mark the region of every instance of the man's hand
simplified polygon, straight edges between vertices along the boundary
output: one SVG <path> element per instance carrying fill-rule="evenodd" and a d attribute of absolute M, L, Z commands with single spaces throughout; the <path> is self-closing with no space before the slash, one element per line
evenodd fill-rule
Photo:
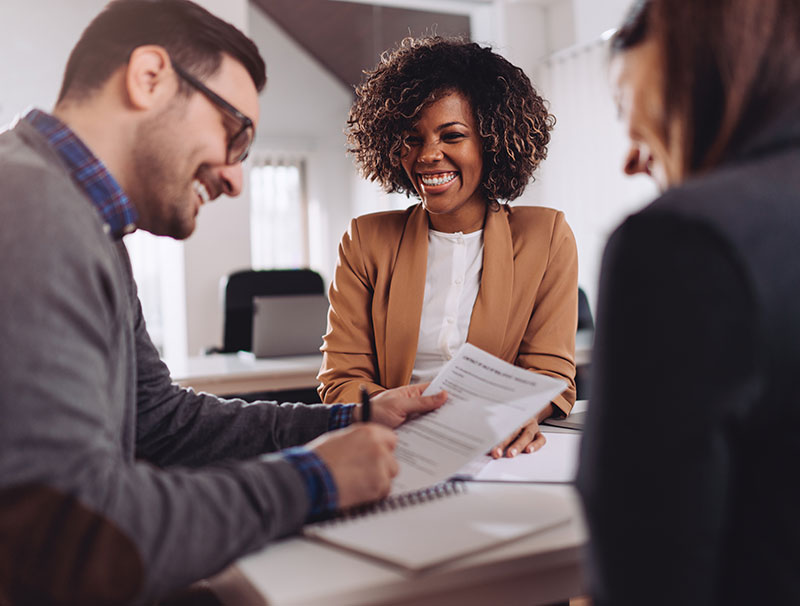
<path fill-rule="evenodd" d="M 309 443 L 308 447 L 320 457 L 332 475 L 337 487 L 339 500 L 338 507 L 344 508 L 365 502 L 377 500 L 384 497 L 389 493 L 392 479 L 398 472 L 398 466 L 393 454 L 396 443 L 396 437 L 393 431 L 379 425 L 370 423 L 354 425 L 344 429 L 326 433 Z"/>
<path fill-rule="evenodd" d="M 443 391 L 431 396 L 421 396 L 430 383 L 421 383 L 388 390 L 375 395 L 371 398 L 372 406 L 372 421 L 382 424 L 391 428 L 396 428 L 414 414 L 425 413 L 437 409 L 447 401 L 447 394 Z M 360 421 L 361 408 L 359 404 L 355 413 L 355 419 Z"/>

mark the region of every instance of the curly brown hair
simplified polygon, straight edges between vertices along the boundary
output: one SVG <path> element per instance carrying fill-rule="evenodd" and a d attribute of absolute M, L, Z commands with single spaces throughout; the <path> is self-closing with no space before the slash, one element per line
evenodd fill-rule
<path fill-rule="evenodd" d="M 364 177 L 379 182 L 385 191 L 418 195 L 401 164 L 401 156 L 406 145 L 404 135 L 417 121 L 422 110 L 445 94 L 456 91 L 465 96 L 472 106 L 482 143 L 484 171 L 481 185 L 490 201 L 513 200 L 522 193 L 540 162 L 546 157 L 550 134 L 555 120 L 523 71 L 487 47 L 459 39 L 432 36 L 404 39 L 395 50 L 385 52 L 374 70 L 366 72 L 366 79 L 356 89 L 356 99 L 350 111 L 347 131 L 348 151 L 354 155 Z"/>

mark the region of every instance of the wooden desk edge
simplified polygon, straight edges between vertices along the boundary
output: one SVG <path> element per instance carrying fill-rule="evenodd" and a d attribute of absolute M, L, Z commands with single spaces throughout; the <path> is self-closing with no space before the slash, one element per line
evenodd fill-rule
<path fill-rule="evenodd" d="M 191 378 L 174 380 L 179 386 L 186 388 L 190 388 L 197 392 L 204 392 L 222 396 L 233 394 L 312 388 L 317 388 L 316 370 L 311 377 L 308 373 L 288 373 L 277 376 L 266 377 L 262 375 L 255 374 L 251 376 L 211 376 L 200 378 Z"/>
<path fill-rule="evenodd" d="M 514 603 L 523 595 L 529 604 L 549 604 L 585 593 L 582 564 L 586 536 L 581 520 L 574 518 L 563 523 L 520 540 L 539 539 L 550 533 L 558 534 L 546 542 L 551 546 L 542 551 L 519 553 L 519 541 L 512 541 L 493 549 L 471 555 L 418 575 L 403 574 L 399 569 L 308 539 L 297 537 L 288 541 L 300 540 L 332 554 L 365 562 L 391 573 L 378 575 L 382 580 L 375 584 L 368 582 L 334 586 L 301 592 L 291 598 L 280 589 L 273 596 L 267 587 L 263 596 L 242 571 L 237 574 L 238 584 L 259 596 L 250 601 L 224 599 L 225 604 L 243 604 L 256 606 L 264 603 L 277 605 L 312 606 L 322 602 L 329 606 L 364 606 L 368 605 L 417 606 L 467 606 L 488 603 L 483 598 L 493 593 L 502 597 L 501 603 Z M 484 558 L 494 551 L 489 562 Z"/>

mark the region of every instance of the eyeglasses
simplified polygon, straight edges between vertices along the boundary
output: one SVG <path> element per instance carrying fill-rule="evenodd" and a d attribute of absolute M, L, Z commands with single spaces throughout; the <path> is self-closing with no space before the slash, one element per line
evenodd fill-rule
<path fill-rule="evenodd" d="M 243 162 L 247 157 L 254 138 L 254 126 L 252 120 L 189 73 L 173 61 L 172 66 L 177 75 L 204 95 L 224 112 L 238 121 L 241 125 L 234 135 L 229 138 L 227 147 L 226 164 L 231 165 Z"/>

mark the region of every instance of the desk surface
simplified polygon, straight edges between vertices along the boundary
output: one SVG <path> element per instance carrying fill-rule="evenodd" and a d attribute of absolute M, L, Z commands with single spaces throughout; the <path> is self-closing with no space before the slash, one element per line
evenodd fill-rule
<path fill-rule="evenodd" d="M 422 574 L 410 575 L 397 568 L 308 539 L 295 537 L 272 544 L 263 550 L 240 561 L 234 573 L 236 582 L 211 582 L 215 592 L 224 603 L 245 606 L 284 606 L 341 605 L 476 606 L 491 603 L 549 604 L 585 593 L 585 585 L 581 571 L 582 549 L 587 537 L 576 493 L 570 485 L 532 485 L 527 485 L 532 492 L 544 490 L 558 495 L 564 499 L 564 507 L 574 514 L 569 522 L 525 538 L 453 562 Z M 471 490 L 494 490 L 499 485 L 490 483 L 471 483 Z"/>
<path fill-rule="evenodd" d="M 315 388 L 318 384 L 316 377 L 322 361 L 322 354 L 268 358 L 257 358 L 252 354 L 245 352 L 227 354 L 214 354 L 187 358 L 168 362 L 173 380 L 181 386 L 222 396 L 245 393 L 310 388 Z"/>
<path fill-rule="evenodd" d="M 255 392 L 313 388 L 317 387 L 318 382 L 316 377 L 322 362 L 322 354 L 268 358 L 256 358 L 253 354 L 246 352 L 204 355 L 168 361 L 173 380 L 181 386 L 222 396 Z M 593 331 L 578 331 L 576 339 L 575 361 L 578 366 L 589 364 L 591 357 Z"/>
<path fill-rule="evenodd" d="M 237 567 L 227 573 L 227 582 L 212 584 L 215 592 L 225 604 L 285 606 L 342 605 L 476 606 L 491 603 L 550 604 L 586 593 L 581 569 L 582 551 L 587 536 L 576 491 L 570 484 L 513 483 L 516 488 L 530 494 L 532 509 L 537 491 L 545 491 L 563 499 L 564 509 L 572 514 L 568 522 L 519 540 L 460 559 L 417 575 L 354 553 L 298 536 L 271 544 L 261 551 L 239 561 Z M 471 482 L 470 491 L 502 490 L 504 484 L 491 482 Z M 548 427 L 547 431 L 573 432 Z M 580 402 L 577 407 L 585 409 L 586 402 Z"/>

